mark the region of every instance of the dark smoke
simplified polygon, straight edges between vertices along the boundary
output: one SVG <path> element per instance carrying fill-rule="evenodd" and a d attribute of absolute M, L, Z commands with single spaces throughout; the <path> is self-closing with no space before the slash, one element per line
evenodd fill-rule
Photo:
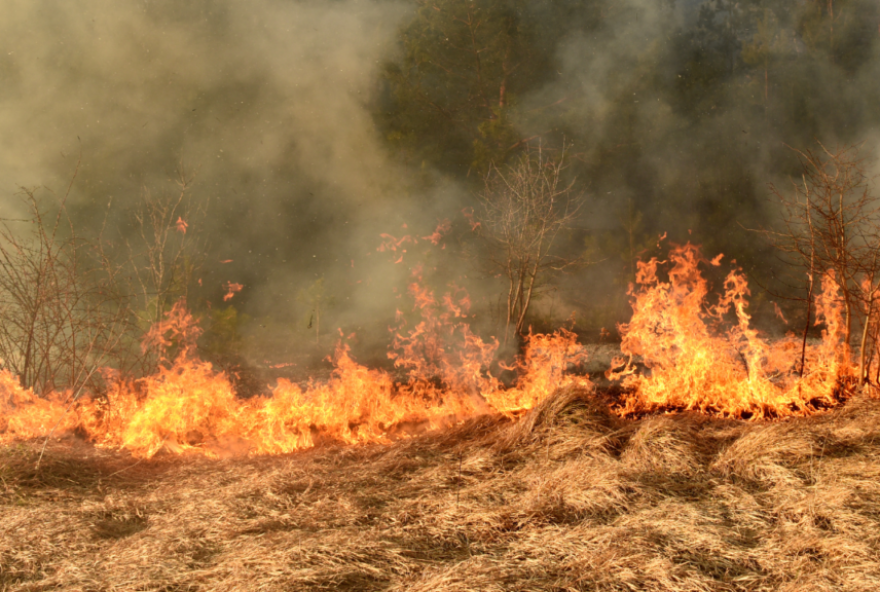
<path fill-rule="evenodd" d="M 231 302 L 252 317 L 255 337 L 298 348 L 310 338 L 308 310 L 297 296 L 323 277 L 334 295 L 327 314 L 327 345 L 339 325 L 384 340 L 398 302 L 391 287 L 403 288 L 415 258 L 395 266 L 377 249 L 380 233 L 427 235 L 441 219 L 453 218 L 474 201 L 475 179 L 438 173 L 443 163 L 403 163 L 386 145 L 373 113 L 380 65 L 399 56 L 398 32 L 420 3 L 371 0 L 143 2 L 0 0 L 0 123 L 3 140 L 0 161 L 0 217 L 19 216 L 18 187 L 43 186 L 47 201 L 63 195 L 78 160 L 82 160 L 68 203 L 78 224 L 97 229 L 107 215 L 120 241 L 134 232 L 130 216 L 144 192 L 173 192 L 176 172 L 182 165 L 195 177 L 191 199 L 210 202 L 207 217 L 193 221 L 192 231 L 208 240 L 201 298 L 219 304 L 227 280 L 246 286 Z M 536 25 L 536 43 L 550 50 L 556 74 L 519 97 L 517 128 L 524 138 L 539 134 L 573 141 L 577 157 L 571 171 L 589 197 L 580 234 L 571 238 L 570 249 L 594 247 L 607 264 L 572 278 L 542 306 L 562 319 L 612 294 L 619 302 L 625 285 L 613 283 L 625 261 L 606 255 L 628 207 L 641 216 L 642 243 L 667 230 L 674 239 L 706 243 L 708 252 L 728 252 L 752 270 L 769 254 L 744 228 L 770 223 L 776 211 L 768 205 L 766 184 L 796 173 L 796 161 L 782 144 L 866 142 L 865 153 L 873 156 L 880 116 L 880 50 L 877 7 L 854 0 L 844 3 L 840 22 L 837 54 L 818 51 L 809 61 L 799 58 L 811 49 L 783 32 L 770 40 L 775 55 L 766 99 L 764 81 L 738 61 L 744 43 L 761 41 L 743 11 L 761 10 L 761 2 L 627 0 L 561 3 L 563 11 L 544 2 L 517 4 Z M 791 2 L 778 30 L 800 30 L 817 3 Z M 479 270 L 463 262 L 437 263 L 438 286 Z M 489 280 L 474 284 L 474 299 L 485 315 L 499 288 Z"/>

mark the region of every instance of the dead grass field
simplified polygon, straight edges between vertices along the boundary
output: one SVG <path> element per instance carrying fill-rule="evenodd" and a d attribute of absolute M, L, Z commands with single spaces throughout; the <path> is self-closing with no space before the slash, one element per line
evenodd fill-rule
<path fill-rule="evenodd" d="M 138 463 L 125 453 L 99 450 L 73 437 L 51 443 L 39 471 L 34 470 L 40 441 L 0 447 L 0 591 L 72 590 L 181 591 L 229 590 L 428 591 L 793 591 L 880 591 L 880 401 L 854 397 L 842 409 L 809 418 L 763 423 L 713 419 L 692 414 L 652 416 L 636 420 L 618 420 L 591 394 L 570 389 L 558 393 L 518 423 L 480 417 L 454 429 L 381 446 L 324 448 L 285 456 L 220 460 L 166 455 Z"/>

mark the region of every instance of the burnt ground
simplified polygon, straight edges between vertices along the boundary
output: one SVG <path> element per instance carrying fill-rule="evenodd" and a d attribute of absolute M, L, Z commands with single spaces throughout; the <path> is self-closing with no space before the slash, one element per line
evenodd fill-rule
<path fill-rule="evenodd" d="M 0 587 L 1 591 L 72 590 L 180 591 L 184 590 L 531 591 L 619 590 L 716 591 L 880 590 L 880 401 L 857 396 L 838 409 L 806 418 L 761 423 L 711 418 L 692 413 L 621 419 L 609 413 L 606 403 L 590 392 L 563 389 L 516 423 L 489 417 L 475 418 L 452 429 L 382 445 L 352 447 L 332 446 L 276 457 L 212 459 L 165 454 L 140 462 L 123 452 L 100 450 L 72 436 L 50 442 L 39 469 L 34 468 L 42 441 L 0 446 Z"/>

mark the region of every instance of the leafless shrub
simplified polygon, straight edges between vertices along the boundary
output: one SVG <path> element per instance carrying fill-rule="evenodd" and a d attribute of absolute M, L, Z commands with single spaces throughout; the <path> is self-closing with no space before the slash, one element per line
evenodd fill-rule
<path fill-rule="evenodd" d="M 541 287 L 552 275 L 578 263 L 580 259 L 561 256 L 556 250 L 559 235 L 572 228 L 585 198 L 574 190 L 574 181 L 564 184 L 563 175 L 566 146 L 556 158 L 539 145 L 525 151 L 521 157 L 504 170 L 492 166 L 486 177 L 482 200 L 483 207 L 480 219 L 483 235 L 493 246 L 490 262 L 495 271 L 507 279 L 506 320 L 505 343 L 509 337 L 512 328 L 514 335 L 523 335 L 525 328 L 526 316 Z"/>
<path fill-rule="evenodd" d="M 45 393 L 57 387 L 71 388 L 78 395 L 85 386 L 97 378 L 97 373 L 116 353 L 127 328 L 127 308 L 124 295 L 116 289 L 116 269 L 103 257 L 101 247 L 78 237 L 62 203 L 53 221 L 41 207 L 33 190 L 24 190 L 24 201 L 30 213 L 26 220 L 5 220 L 0 223 L 0 354 L 3 366 L 18 376 L 24 385 Z"/>
<path fill-rule="evenodd" d="M 164 315 L 176 302 L 187 299 L 196 274 L 203 262 L 204 245 L 194 238 L 190 225 L 197 227 L 207 208 L 207 202 L 192 199 L 190 195 L 193 178 L 180 163 L 175 181 L 178 191 L 154 193 L 150 188 L 144 187 L 140 207 L 134 214 L 138 234 L 126 240 L 128 259 L 120 263 L 126 272 L 126 289 L 130 295 L 134 321 L 141 333 L 162 319 Z M 154 370 L 158 359 L 148 355 L 137 359 L 137 367 L 128 367 L 127 371 L 143 374 Z"/>
<path fill-rule="evenodd" d="M 85 390 L 100 390 L 100 369 L 106 366 L 127 374 L 143 374 L 154 369 L 156 359 L 139 348 L 142 335 L 175 302 L 186 296 L 193 274 L 200 264 L 197 241 L 187 237 L 188 220 L 204 210 L 204 204 L 193 206 L 185 199 L 191 180 L 181 167 L 178 180 L 179 193 L 155 197 L 146 189 L 141 209 L 134 216 L 140 236 L 127 240 L 128 252 L 113 248 L 112 239 L 105 238 L 106 222 L 96 235 L 81 237 L 65 205 L 73 183 L 50 216 L 33 189 L 23 189 L 22 200 L 29 215 L 16 220 L 0 220 L 0 364 L 20 378 L 23 385 L 44 393 L 55 389 L 72 388 L 75 397 Z"/>
<path fill-rule="evenodd" d="M 197 262 L 195 243 L 188 232 L 191 219 L 204 213 L 205 204 L 193 202 L 187 195 L 191 187 L 192 179 L 181 164 L 175 184 L 179 187 L 178 193 L 154 195 L 150 189 L 144 187 L 142 205 L 135 215 L 141 241 L 135 242 L 127 241 L 132 261 L 132 267 L 143 305 L 148 312 L 148 321 L 152 323 L 161 320 L 163 313 L 178 300 L 186 297 Z"/>
<path fill-rule="evenodd" d="M 771 189 L 783 205 L 783 229 L 769 234 L 779 249 L 788 254 L 806 271 L 808 280 L 807 321 L 808 327 L 815 293 L 817 275 L 831 271 L 840 291 L 845 312 L 844 340 L 848 349 L 851 345 L 853 328 L 855 321 L 861 322 L 859 381 L 867 382 L 870 362 L 868 337 L 877 332 L 877 303 L 880 293 L 880 202 L 871 191 L 870 179 L 864 173 L 858 147 L 852 146 L 831 151 L 820 143 L 820 151 L 795 150 L 801 160 L 802 173 L 799 179 L 792 179 L 792 192 L 784 192 L 771 184 Z"/>

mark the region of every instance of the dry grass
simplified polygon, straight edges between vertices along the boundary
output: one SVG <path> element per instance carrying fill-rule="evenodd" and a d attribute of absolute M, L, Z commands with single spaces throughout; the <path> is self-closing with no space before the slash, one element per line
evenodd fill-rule
<path fill-rule="evenodd" d="M 748 423 L 683 414 L 623 421 L 607 413 L 607 406 L 582 391 L 561 391 L 517 424 L 482 417 L 446 432 L 418 437 L 389 446 L 327 448 L 285 456 L 215 461 L 167 456 L 137 463 L 125 454 L 99 450 L 73 438 L 51 444 L 40 470 L 34 471 L 38 442 L 0 447 L 0 591 L 73 590 L 222 590 L 553 591 L 596 590 L 743 591 L 880 590 L 880 401 L 854 398 L 843 408 L 818 417 L 771 423 Z"/>

